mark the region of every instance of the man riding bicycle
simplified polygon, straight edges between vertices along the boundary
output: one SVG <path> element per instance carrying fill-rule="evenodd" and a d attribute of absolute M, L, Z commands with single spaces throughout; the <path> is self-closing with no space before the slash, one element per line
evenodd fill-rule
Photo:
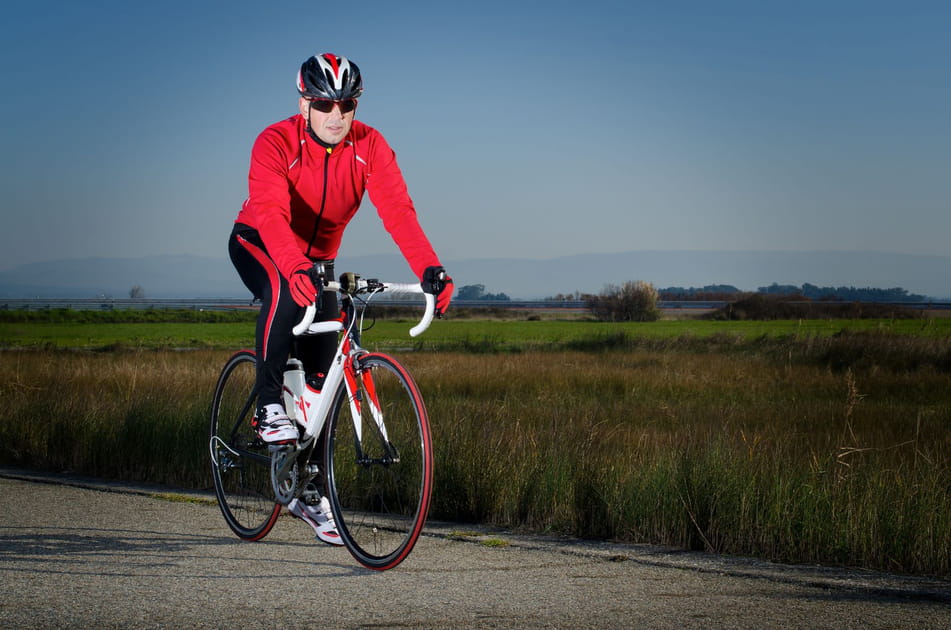
<path fill-rule="evenodd" d="M 249 194 L 238 214 L 229 241 L 229 255 L 245 286 L 263 302 L 256 328 L 258 409 L 254 420 L 260 438 L 270 444 L 294 443 L 299 437 L 297 425 L 289 419 L 282 403 L 282 375 L 293 341 L 291 330 L 301 316 L 302 308 L 316 301 L 320 310 L 319 320 L 333 319 L 340 313 L 335 292 L 324 292 L 315 263 L 322 265 L 324 279 L 333 280 L 333 264 L 346 226 L 358 210 L 366 190 L 385 227 L 427 292 L 435 294 L 437 314 L 447 311 L 454 288 L 417 219 L 416 211 L 392 149 L 379 131 L 353 118 L 364 86 L 358 66 L 344 57 L 326 53 L 310 57 L 302 64 L 297 79 L 299 114 L 271 125 L 258 136 L 252 148 L 249 175 Z M 327 372 L 336 348 L 336 339 L 330 334 L 299 338 L 297 350 L 311 386 L 319 389 L 321 375 Z M 317 511 L 294 500 L 288 508 L 312 524 L 321 539 L 330 542 L 313 521 L 325 525 L 329 509 Z"/>

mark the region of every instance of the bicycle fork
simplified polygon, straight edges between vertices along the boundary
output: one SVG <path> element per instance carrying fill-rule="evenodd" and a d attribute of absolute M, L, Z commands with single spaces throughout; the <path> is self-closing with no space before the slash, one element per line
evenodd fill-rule
<path fill-rule="evenodd" d="M 354 359 L 345 374 L 350 408 L 354 429 L 355 439 L 356 459 L 357 463 L 365 467 L 377 463 L 386 465 L 395 463 L 399 463 L 399 454 L 388 438 L 384 417 L 372 372 L 370 369 L 359 369 L 358 358 Z M 373 458 L 367 457 L 363 448 L 364 440 L 363 413 L 364 407 L 368 410 L 373 421 L 373 425 L 378 433 L 384 456 L 380 458 Z M 359 379 L 357 374 L 359 370 Z"/>

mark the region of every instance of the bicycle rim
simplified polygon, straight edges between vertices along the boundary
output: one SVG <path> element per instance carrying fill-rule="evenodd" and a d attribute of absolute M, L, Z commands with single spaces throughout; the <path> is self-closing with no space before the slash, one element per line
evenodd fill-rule
<path fill-rule="evenodd" d="M 347 548 L 358 562 L 371 569 L 385 570 L 396 566 L 408 556 L 422 531 L 428 513 L 432 482 L 432 447 L 427 413 L 415 382 L 403 366 L 390 356 L 371 354 L 360 358 L 356 375 L 355 416 L 345 386 L 341 383 L 327 428 L 326 455 L 329 495 L 339 533 Z M 382 417 L 383 431 L 374 418 L 376 408 L 376 418 Z"/>
<path fill-rule="evenodd" d="M 245 540 L 259 540 L 269 533 L 280 512 L 280 505 L 274 501 L 270 479 L 270 460 L 267 448 L 249 425 L 255 411 L 256 396 L 255 387 L 256 360 L 253 352 L 245 350 L 232 355 L 222 371 L 215 389 L 211 412 L 209 446 L 213 479 L 219 506 L 228 525 L 237 536 Z"/>

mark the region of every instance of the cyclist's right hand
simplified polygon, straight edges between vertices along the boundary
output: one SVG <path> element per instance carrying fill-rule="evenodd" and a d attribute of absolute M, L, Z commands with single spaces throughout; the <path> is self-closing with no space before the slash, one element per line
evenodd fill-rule
<path fill-rule="evenodd" d="M 311 266 L 298 269 L 293 272 L 289 280 L 290 291 L 295 303 L 302 307 L 305 307 L 318 301 L 322 287 L 322 282 L 317 271 Z"/>

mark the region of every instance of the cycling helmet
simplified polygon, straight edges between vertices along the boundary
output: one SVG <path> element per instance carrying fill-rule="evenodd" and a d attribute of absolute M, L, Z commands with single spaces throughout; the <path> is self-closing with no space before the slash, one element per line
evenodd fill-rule
<path fill-rule="evenodd" d="M 302 97 L 337 100 L 352 99 L 358 98 L 363 93 L 363 84 L 361 74 L 357 65 L 346 58 L 327 53 L 310 57 L 302 65 L 297 77 L 297 88 Z"/>

